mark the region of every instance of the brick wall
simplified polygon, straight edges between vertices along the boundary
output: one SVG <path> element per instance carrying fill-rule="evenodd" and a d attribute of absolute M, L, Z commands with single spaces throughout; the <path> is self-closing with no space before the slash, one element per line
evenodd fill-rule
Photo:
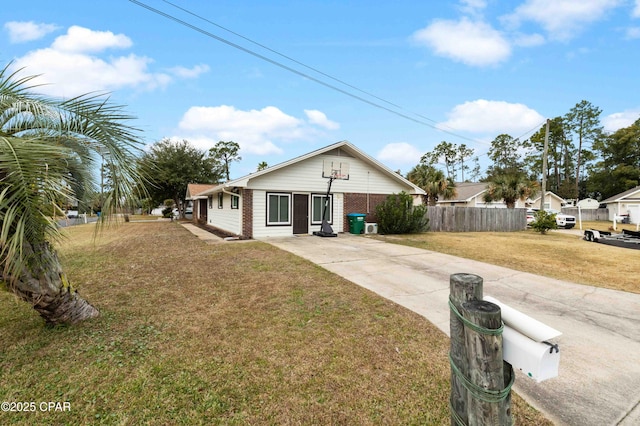
<path fill-rule="evenodd" d="M 252 238 L 253 232 L 253 190 L 249 189 L 241 189 L 242 203 L 242 236 L 246 238 Z"/>
<path fill-rule="evenodd" d="M 373 223 L 377 222 L 377 218 L 375 214 L 375 209 L 377 205 L 385 201 L 388 195 L 388 194 L 368 194 L 356 193 L 344 193 L 344 206 L 343 229 L 348 232 L 349 228 L 349 224 L 346 215 L 350 213 L 358 213 L 367 214 L 364 221 Z"/>

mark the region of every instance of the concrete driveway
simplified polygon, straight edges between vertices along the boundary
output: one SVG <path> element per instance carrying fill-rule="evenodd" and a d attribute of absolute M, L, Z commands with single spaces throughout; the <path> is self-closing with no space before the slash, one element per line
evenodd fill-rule
<path fill-rule="evenodd" d="M 449 336 L 449 276 L 454 273 L 472 273 L 484 278 L 484 295 L 489 295 L 563 332 L 554 342 L 559 343 L 561 354 L 559 377 L 538 383 L 518 372 L 515 390 L 558 425 L 640 425 L 640 295 L 580 285 L 429 251 L 387 243 L 363 236 L 341 234 L 336 238 L 324 238 L 309 236 L 263 239 L 268 243 L 309 260 L 351 281 L 424 316 Z"/>

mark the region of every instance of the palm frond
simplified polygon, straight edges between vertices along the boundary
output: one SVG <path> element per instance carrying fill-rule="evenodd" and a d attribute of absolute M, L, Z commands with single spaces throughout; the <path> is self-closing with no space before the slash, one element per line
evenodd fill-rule
<path fill-rule="evenodd" d="M 55 240 L 60 235 L 55 223 L 42 212 L 44 206 L 53 202 L 52 196 L 69 197 L 71 194 L 68 188 L 62 184 L 66 166 L 66 158 L 70 153 L 66 148 L 24 139 L 0 137 L 0 263 L 5 280 L 17 275 L 25 262 L 29 260 L 24 258 L 22 248 L 25 242 L 35 243 L 47 240 Z"/>

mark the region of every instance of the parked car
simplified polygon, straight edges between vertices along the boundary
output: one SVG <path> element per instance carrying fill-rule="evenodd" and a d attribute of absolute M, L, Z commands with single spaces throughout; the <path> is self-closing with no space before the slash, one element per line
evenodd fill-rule
<path fill-rule="evenodd" d="M 547 208 L 547 212 L 554 214 L 556 214 L 556 222 L 558 227 L 561 228 L 570 229 L 576 226 L 576 220 L 575 216 L 571 215 L 564 214 L 556 210 L 548 209 Z"/>
<path fill-rule="evenodd" d="M 528 209 L 526 213 L 526 217 L 527 225 L 528 226 L 535 221 L 535 211 L 532 209 Z"/>
<path fill-rule="evenodd" d="M 78 211 L 76 210 L 68 210 L 66 213 L 66 217 L 70 219 L 77 218 L 78 216 Z"/>
<path fill-rule="evenodd" d="M 576 225 L 576 220 L 575 216 L 571 215 L 564 214 L 556 210 L 552 209 L 544 209 L 551 214 L 555 214 L 556 222 L 558 228 L 571 229 Z M 540 209 L 527 209 L 527 225 L 529 225 L 535 221 L 535 212 Z"/>

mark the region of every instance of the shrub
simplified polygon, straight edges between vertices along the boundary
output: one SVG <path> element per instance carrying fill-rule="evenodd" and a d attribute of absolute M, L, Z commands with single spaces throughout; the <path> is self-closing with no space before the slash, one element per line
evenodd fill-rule
<path fill-rule="evenodd" d="M 393 234 L 416 233 L 428 230 L 428 219 L 426 216 L 427 207 L 423 205 L 413 206 L 413 197 L 405 192 L 400 192 L 402 193 L 389 195 L 383 203 L 379 204 L 376 208 L 376 212 L 379 230 L 382 234 Z"/>
<path fill-rule="evenodd" d="M 162 211 L 162 217 L 165 218 L 172 218 L 173 216 L 173 205 L 174 203 L 172 199 L 167 199 L 163 202 L 165 207 Z"/>
<path fill-rule="evenodd" d="M 530 225 L 533 230 L 542 234 L 546 234 L 548 230 L 553 229 L 557 229 L 556 214 L 547 212 L 543 210 L 536 211 L 534 216 L 534 220 Z"/>

